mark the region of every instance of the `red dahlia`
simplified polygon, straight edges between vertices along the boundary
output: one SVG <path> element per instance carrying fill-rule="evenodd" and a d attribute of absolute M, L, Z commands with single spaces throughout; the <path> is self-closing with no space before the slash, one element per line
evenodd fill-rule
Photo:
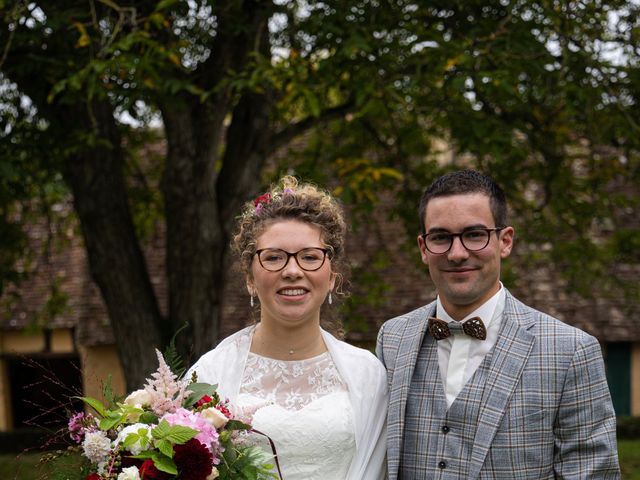
<path fill-rule="evenodd" d="M 140 476 L 142 480 L 170 480 L 170 475 L 157 469 L 155 465 L 151 459 L 146 459 L 139 468 Z"/>
<path fill-rule="evenodd" d="M 213 455 L 202 443 L 195 439 L 192 439 L 182 445 L 174 445 L 174 460 L 177 466 L 179 473 L 180 480 L 205 480 L 212 473 L 213 459 Z"/>
<path fill-rule="evenodd" d="M 96 473 L 91 473 L 84 479 L 87 480 L 100 480 L 100 476 Z"/>

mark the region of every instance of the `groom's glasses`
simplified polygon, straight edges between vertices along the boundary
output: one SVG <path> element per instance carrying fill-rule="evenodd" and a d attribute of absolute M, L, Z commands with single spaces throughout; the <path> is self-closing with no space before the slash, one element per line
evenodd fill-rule
<path fill-rule="evenodd" d="M 490 236 L 493 231 L 498 233 L 506 227 L 497 227 L 495 228 L 474 228 L 457 233 L 443 232 L 434 232 L 421 235 L 424 245 L 428 251 L 434 254 L 445 254 L 452 248 L 454 237 L 459 237 L 463 247 L 469 251 L 478 251 L 484 249 L 488 244 L 490 240 Z"/>
<path fill-rule="evenodd" d="M 255 254 L 258 258 L 260 264 L 264 269 L 273 272 L 281 271 L 287 264 L 290 258 L 294 257 L 298 265 L 302 270 L 309 271 L 315 271 L 320 269 L 323 265 L 328 254 L 331 259 L 330 249 L 320 248 L 306 248 L 292 253 L 279 249 L 268 248 L 257 250 Z"/>

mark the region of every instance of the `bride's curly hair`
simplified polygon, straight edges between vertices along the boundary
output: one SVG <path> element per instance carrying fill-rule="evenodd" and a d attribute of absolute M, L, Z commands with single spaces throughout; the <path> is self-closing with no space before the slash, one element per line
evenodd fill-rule
<path fill-rule="evenodd" d="M 237 228 L 231 244 L 232 250 L 239 258 L 241 271 L 250 278 L 252 261 L 256 251 L 257 240 L 267 226 L 279 220 L 295 220 L 318 226 L 321 231 L 321 238 L 330 252 L 331 270 L 337 275 L 335 293 L 339 296 L 346 296 L 343 287 L 348 267 L 345 257 L 346 224 L 342 207 L 334 197 L 326 191 L 310 183 L 299 183 L 295 177 L 288 175 L 282 177 L 277 184 L 272 185 L 268 192 L 245 204 L 237 222 Z"/>

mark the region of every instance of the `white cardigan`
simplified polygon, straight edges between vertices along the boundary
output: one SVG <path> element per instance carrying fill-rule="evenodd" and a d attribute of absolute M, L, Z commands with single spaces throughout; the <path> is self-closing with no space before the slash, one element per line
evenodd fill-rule
<path fill-rule="evenodd" d="M 338 340 L 326 331 L 322 330 L 323 339 L 336 368 L 348 387 L 351 404 L 354 413 L 356 452 L 345 480 L 376 480 L 384 478 L 386 467 L 385 463 L 386 449 L 386 422 L 388 399 L 386 372 L 380 361 L 370 352 Z M 188 371 L 185 378 L 189 378 L 193 371 L 197 371 L 198 381 L 218 385 L 218 392 L 223 399 L 229 399 L 233 405 L 238 396 L 255 326 L 250 326 L 226 338 L 214 349 L 203 355 Z"/>

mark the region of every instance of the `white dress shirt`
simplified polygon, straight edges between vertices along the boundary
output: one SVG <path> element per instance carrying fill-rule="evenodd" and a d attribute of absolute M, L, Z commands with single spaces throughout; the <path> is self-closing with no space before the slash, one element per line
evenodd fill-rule
<path fill-rule="evenodd" d="M 474 374 L 486 355 L 496 343 L 504 309 L 506 294 L 501 283 L 500 290 L 482 305 L 464 318 L 462 322 L 476 316 L 481 318 L 487 331 L 487 336 L 485 340 L 479 340 L 464 334 L 453 335 L 437 342 L 439 367 L 446 395 L 447 404 L 449 408 L 464 386 Z M 448 323 L 455 322 L 448 314 L 442 305 L 439 296 L 437 297 L 436 317 Z"/>

